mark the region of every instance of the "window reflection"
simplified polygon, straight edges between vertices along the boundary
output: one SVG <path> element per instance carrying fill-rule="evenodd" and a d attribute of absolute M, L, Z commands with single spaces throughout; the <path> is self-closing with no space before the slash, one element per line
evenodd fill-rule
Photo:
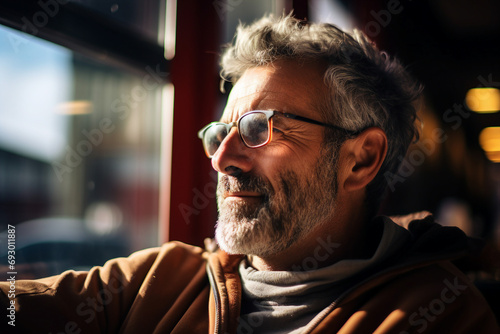
<path fill-rule="evenodd" d="M 8 223 L 17 227 L 17 263 L 24 266 L 19 277 L 38 277 L 57 273 L 67 269 L 80 269 L 102 264 L 108 258 L 125 255 L 135 250 L 156 245 L 158 229 L 161 128 L 161 95 L 165 74 L 150 66 L 135 73 L 104 63 L 93 61 L 54 44 L 0 26 L 0 156 L 0 231 L 5 230 Z M 1 247 L 0 256 L 4 266 L 7 247 Z M 3 246 L 8 238 L 1 234 L 0 241 Z"/>

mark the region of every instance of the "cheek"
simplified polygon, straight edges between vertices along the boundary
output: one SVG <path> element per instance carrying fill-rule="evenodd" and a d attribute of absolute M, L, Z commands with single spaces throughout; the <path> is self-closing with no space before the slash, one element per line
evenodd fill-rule
<path fill-rule="evenodd" d="M 300 147 L 291 147 L 291 145 L 286 145 L 274 146 L 270 143 L 268 146 L 261 148 L 253 158 L 255 159 L 255 164 L 254 164 L 256 172 L 266 174 L 271 178 L 271 174 L 279 173 L 287 170 L 292 171 L 299 175 L 312 171 L 319 158 L 320 146 Z"/>
<path fill-rule="evenodd" d="M 270 144 L 251 153 L 256 153 L 252 156 L 253 162 L 253 174 L 261 176 L 268 181 L 276 194 L 282 191 L 282 187 L 280 179 L 285 175 L 295 175 L 294 180 L 290 186 L 299 187 L 309 179 L 314 175 L 319 156 L 320 148 L 317 143 L 311 145 L 311 147 L 303 147 L 299 145 L 276 145 Z M 298 191 L 301 189 L 292 189 L 292 191 Z"/>
<path fill-rule="evenodd" d="M 259 165 L 259 170 L 257 173 L 269 182 L 272 188 L 276 200 L 280 200 L 288 198 L 293 195 L 293 192 L 299 192 L 307 188 L 309 180 L 315 176 L 315 171 L 316 161 L 308 163 L 303 159 L 284 160 L 276 159 L 270 159 L 267 161 L 264 159 Z"/>

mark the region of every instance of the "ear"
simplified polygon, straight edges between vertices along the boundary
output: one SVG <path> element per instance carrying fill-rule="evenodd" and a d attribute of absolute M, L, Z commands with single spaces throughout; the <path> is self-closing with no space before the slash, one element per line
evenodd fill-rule
<path fill-rule="evenodd" d="M 385 158 L 387 151 L 387 138 L 385 133 L 381 128 L 375 127 L 370 127 L 364 131 L 355 138 L 346 142 L 347 158 L 348 166 L 347 174 L 344 183 L 344 189 L 347 191 L 355 191 L 366 187 L 376 176 Z"/>

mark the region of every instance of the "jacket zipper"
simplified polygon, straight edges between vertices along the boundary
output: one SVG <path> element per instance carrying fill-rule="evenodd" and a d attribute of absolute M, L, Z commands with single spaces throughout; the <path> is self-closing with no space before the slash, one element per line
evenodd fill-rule
<path fill-rule="evenodd" d="M 212 270 L 208 262 L 207 263 L 207 272 L 209 280 L 210 285 L 211 285 L 214 297 L 215 303 L 216 312 L 215 313 L 215 321 L 214 334 L 218 334 L 220 329 L 221 314 L 220 297 Z"/>

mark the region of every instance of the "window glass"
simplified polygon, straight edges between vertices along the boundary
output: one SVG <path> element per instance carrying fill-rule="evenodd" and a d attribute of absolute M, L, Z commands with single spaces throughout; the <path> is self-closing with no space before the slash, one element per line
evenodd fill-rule
<path fill-rule="evenodd" d="M 161 128 L 163 79 L 167 76 L 152 66 L 133 73 L 117 66 L 92 60 L 52 43 L 0 26 L 0 233 L 0 253 L 1 265 L 6 265 L 7 241 L 6 231 L 9 224 L 15 227 L 16 259 L 18 279 L 51 275 L 67 269 L 87 269 L 94 265 L 101 265 L 107 259 L 128 254 L 133 251 L 158 244 L 159 193 L 161 152 Z"/>
<path fill-rule="evenodd" d="M 120 0 L 70 0 L 71 3 L 77 4 L 95 13 L 105 17 L 105 20 L 127 27 L 139 34 L 144 38 L 158 42 L 161 46 L 163 43 L 163 33 L 164 29 L 163 25 L 165 13 L 165 0 L 144 0 L 140 1 Z"/>

